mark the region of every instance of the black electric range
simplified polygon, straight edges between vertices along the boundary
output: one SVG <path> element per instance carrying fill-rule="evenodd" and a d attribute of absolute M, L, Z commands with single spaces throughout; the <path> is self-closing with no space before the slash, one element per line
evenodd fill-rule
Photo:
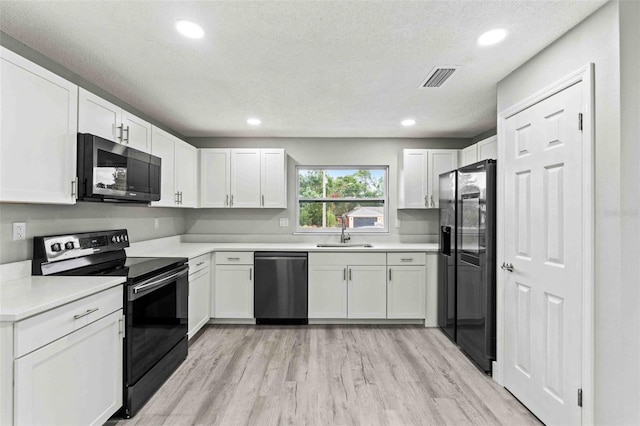
<path fill-rule="evenodd" d="M 126 324 L 123 359 L 123 406 L 119 414 L 126 418 L 132 417 L 186 358 L 188 345 L 187 340 L 188 314 L 188 258 L 126 257 L 125 248 L 129 246 L 127 229 L 37 237 L 34 238 L 32 275 L 99 276 L 126 276 L 123 298 L 123 312 Z"/>

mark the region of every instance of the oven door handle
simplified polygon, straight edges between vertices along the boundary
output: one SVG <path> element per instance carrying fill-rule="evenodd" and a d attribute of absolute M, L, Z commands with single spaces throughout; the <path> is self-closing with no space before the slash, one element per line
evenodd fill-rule
<path fill-rule="evenodd" d="M 188 267 L 186 267 L 178 272 L 170 272 L 169 275 L 165 275 L 147 280 L 137 285 L 132 288 L 133 294 L 136 295 L 140 292 L 145 291 L 145 292 L 150 291 L 168 284 L 188 274 Z"/>

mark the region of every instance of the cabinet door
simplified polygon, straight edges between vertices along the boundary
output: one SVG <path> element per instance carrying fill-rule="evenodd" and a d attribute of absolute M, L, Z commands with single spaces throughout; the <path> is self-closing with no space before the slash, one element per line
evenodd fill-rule
<path fill-rule="evenodd" d="M 151 152 L 151 134 L 152 128 L 151 124 L 132 114 L 122 109 L 121 123 L 123 127 L 123 143 L 135 149 L 149 153 Z"/>
<path fill-rule="evenodd" d="M 387 318 L 394 319 L 425 319 L 425 266 L 394 266 L 388 268 L 387 299 Z"/>
<path fill-rule="evenodd" d="M 308 314 L 309 318 L 321 318 L 325 319 L 338 318 L 347 318 L 347 270 L 346 266 L 340 265 L 310 265 L 309 269 L 308 308 Z"/>
<path fill-rule="evenodd" d="M 177 192 L 179 192 L 179 207 L 196 207 L 197 198 L 197 149 L 183 141 L 178 140 L 175 144 L 175 187 Z"/>
<path fill-rule="evenodd" d="M 122 314 L 122 309 L 107 316 L 14 361 L 15 380 L 14 384 L 15 406 L 14 420 L 16 425 L 42 425 L 47 424 L 76 425 L 102 424 L 122 406 L 122 367 L 123 345 L 120 331 Z"/>
<path fill-rule="evenodd" d="M 190 340 L 208 321 L 210 308 L 209 304 L 210 300 L 211 276 L 210 269 L 206 268 L 194 274 L 189 276 L 189 303 L 188 336 Z"/>
<path fill-rule="evenodd" d="M 426 208 L 428 200 L 427 191 L 427 150 L 417 149 L 404 149 L 403 156 L 401 176 L 402 183 L 401 208 Z"/>
<path fill-rule="evenodd" d="M 215 290 L 215 310 L 217 318 L 253 318 L 253 265 L 216 265 Z"/>
<path fill-rule="evenodd" d="M 121 112 L 121 108 L 80 87 L 78 101 L 78 131 L 81 133 L 87 133 L 107 139 L 118 143 L 122 142 L 123 133 Z"/>
<path fill-rule="evenodd" d="M 472 164 L 478 161 L 478 148 L 477 144 L 475 144 L 461 150 L 461 162 L 460 166 L 464 166 L 467 165 Z"/>
<path fill-rule="evenodd" d="M 428 152 L 428 171 L 429 175 L 428 182 L 428 194 L 429 192 L 428 205 L 431 208 L 438 208 L 439 202 L 439 175 L 443 173 L 457 169 L 458 165 L 457 156 L 457 151 L 449 149 L 435 150 L 430 149 Z"/>
<path fill-rule="evenodd" d="M 260 184 L 260 179 L 261 175 L 260 168 L 260 149 L 231 149 L 231 207 L 244 208 L 255 208 L 260 207 L 260 198 L 261 193 Z"/>
<path fill-rule="evenodd" d="M 477 143 L 478 149 L 478 161 L 489 159 L 497 159 L 498 150 L 497 149 L 497 136 L 492 136 Z"/>
<path fill-rule="evenodd" d="M 261 207 L 266 208 L 287 208 L 286 187 L 286 154 L 284 149 L 261 149 Z"/>
<path fill-rule="evenodd" d="M 348 267 L 348 318 L 386 318 L 386 287 L 385 266 L 352 266 Z"/>
<path fill-rule="evenodd" d="M 200 154 L 201 175 L 200 184 L 200 207 L 207 207 L 218 208 L 229 207 L 230 193 L 230 149 L 200 149 Z"/>
<path fill-rule="evenodd" d="M 0 102 L 0 201 L 12 202 L 70 204 L 75 204 L 75 192 L 77 131 L 77 105 L 78 87 L 71 83 L 2 47 L 0 51 L 1 64 L 0 77 L 1 96 Z"/>
<path fill-rule="evenodd" d="M 174 180 L 175 168 L 174 162 L 175 154 L 175 138 L 166 132 L 154 126 L 152 128 L 152 148 L 151 153 L 156 156 L 160 157 L 162 161 L 161 166 L 161 198 L 159 201 L 150 203 L 154 206 L 162 206 L 175 207 L 177 199 Z"/>

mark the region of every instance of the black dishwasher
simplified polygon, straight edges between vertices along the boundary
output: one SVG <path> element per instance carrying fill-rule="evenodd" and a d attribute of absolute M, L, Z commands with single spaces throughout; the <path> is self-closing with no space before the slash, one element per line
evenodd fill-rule
<path fill-rule="evenodd" d="M 304 252 L 255 252 L 254 259 L 255 274 L 254 283 L 254 311 L 257 324 L 308 324 L 308 281 L 307 264 L 308 254 Z"/>

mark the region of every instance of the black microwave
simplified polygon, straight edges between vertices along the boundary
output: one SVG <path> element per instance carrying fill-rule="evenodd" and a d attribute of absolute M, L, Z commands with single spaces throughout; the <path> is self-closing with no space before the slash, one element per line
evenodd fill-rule
<path fill-rule="evenodd" d="M 103 201 L 143 203 L 160 200 L 161 182 L 161 158 L 90 134 L 79 133 L 77 145 L 78 200 L 87 201 Z"/>

